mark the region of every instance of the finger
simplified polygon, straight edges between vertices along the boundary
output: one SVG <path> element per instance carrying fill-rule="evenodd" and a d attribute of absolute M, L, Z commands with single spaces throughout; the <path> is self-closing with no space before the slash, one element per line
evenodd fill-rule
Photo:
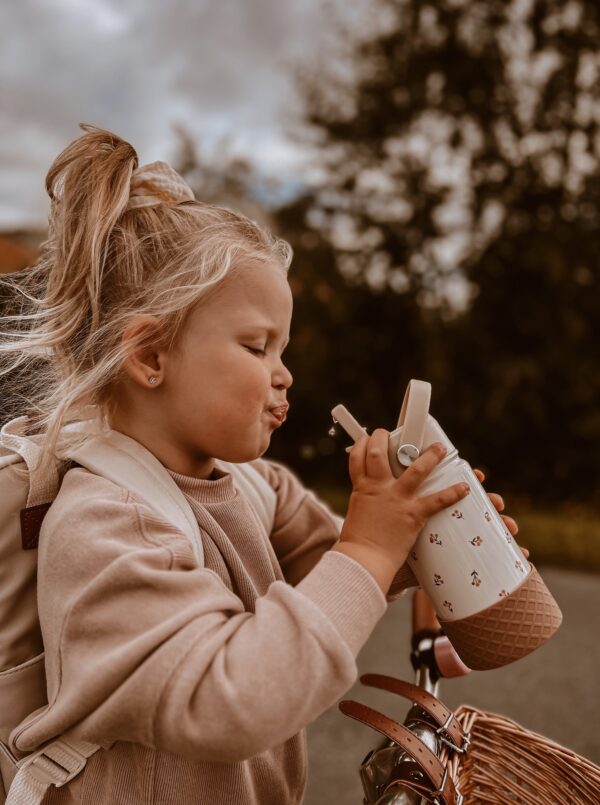
<path fill-rule="evenodd" d="M 515 520 L 510 517 L 505 515 L 501 515 L 501 516 L 510 532 L 513 536 L 517 534 L 519 530 L 519 528 Z"/>
<path fill-rule="evenodd" d="M 365 458 L 367 445 L 370 438 L 367 433 L 359 439 L 353 445 L 349 454 L 349 473 L 352 482 L 355 486 L 364 475 L 365 469 Z"/>
<path fill-rule="evenodd" d="M 419 509 L 424 519 L 427 519 L 447 507 L 455 504 L 468 495 L 470 491 L 465 483 L 459 483 L 445 489 L 419 499 Z"/>
<path fill-rule="evenodd" d="M 505 504 L 503 498 L 499 494 L 495 493 L 487 493 L 489 498 L 493 504 L 495 508 L 499 511 L 503 511 L 505 508 Z"/>
<path fill-rule="evenodd" d="M 367 476 L 378 479 L 391 478 L 392 474 L 388 456 L 389 431 L 381 428 L 376 428 L 371 436 L 366 448 L 365 472 Z"/>
<path fill-rule="evenodd" d="M 480 482 L 481 484 L 485 479 L 485 475 L 482 471 L 478 469 L 474 469 L 473 471 L 475 475 Z"/>
<path fill-rule="evenodd" d="M 530 551 L 526 548 L 522 546 L 519 546 L 520 549 L 526 558 L 528 558 L 530 554 Z"/>
<path fill-rule="evenodd" d="M 447 453 L 440 443 L 434 443 L 428 447 L 400 477 L 399 483 L 407 493 L 415 492 L 420 485 L 434 468 L 441 462 Z"/>

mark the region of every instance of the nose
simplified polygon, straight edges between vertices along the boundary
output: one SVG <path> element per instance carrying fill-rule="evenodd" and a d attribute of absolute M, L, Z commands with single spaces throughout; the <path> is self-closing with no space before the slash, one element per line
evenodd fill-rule
<path fill-rule="evenodd" d="M 273 387 L 287 389 L 292 385 L 293 379 L 294 378 L 281 359 L 279 367 L 274 373 L 273 380 Z"/>

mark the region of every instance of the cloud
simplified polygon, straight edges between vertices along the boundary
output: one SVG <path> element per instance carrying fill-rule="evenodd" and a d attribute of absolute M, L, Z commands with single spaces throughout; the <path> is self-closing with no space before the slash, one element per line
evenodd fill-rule
<path fill-rule="evenodd" d="M 48 208 L 43 179 L 54 157 L 81 132 L 77 124 L 85 122 L 111 129 L 134 145 L 142 163 L 172 157 L 176 143 L 173 124 L 183 124 L 202 142 L 215 142 L 227 133 L 234 147 L 269 163 L 272 169 L 292 163 L 295 151 L 284 135 L 284 123 L 298 114 L 301 107 L 290 76 L 290 64 L 313 61 L 328 36 L 323 24 L 323 0 L 126 0 L 24 0 L 4 6 L 0 39 L 1 118 L 0 125 L 0 228 L 45 224 Z"/>

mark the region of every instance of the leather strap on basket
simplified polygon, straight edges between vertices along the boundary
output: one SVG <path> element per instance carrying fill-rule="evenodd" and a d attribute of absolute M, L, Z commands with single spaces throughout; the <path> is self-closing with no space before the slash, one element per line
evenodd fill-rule
<path fill-rule="evenodd" d="M 434 696 L 422 688 L 408 682 L 384 675 L 376 674 L 366 674 L 361 676 L 360 680 L 364 685 L 381 689 L 404 697 L 418 704 L 433 720 L 440 727 L 440 731 L 446 734 L 439 737 L 446 738 L 446 743 L 450 743 L 459 752 L 465 749 L 468 744 L 468 737 L 464 732 L 452 711 Z"/>
<path fill-rule="evenodd" d="M 404 726 L 387 717 L 381 713 L 358 702 L 346 700 L 339 703 L 339 709 L 345 714 L 371 727 L 384 735 L 403 749 L 416 762 L 431 785 L 431 790 L 427 793 L 433 802 L 437 801 L 442 805 L 457 805 L 457 795 L 453 780 L 437 756 L 426 745 L 422 740 Z"/>

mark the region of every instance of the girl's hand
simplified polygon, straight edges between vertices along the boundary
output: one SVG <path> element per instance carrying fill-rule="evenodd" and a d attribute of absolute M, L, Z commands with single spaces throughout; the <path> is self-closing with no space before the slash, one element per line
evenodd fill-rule
<path fill-rule="evenodd" d="M 495 493 L 487 492 L 488 496 L 498 512 L 502 512 L 504 510 L 505 506 L 503 498 L 499 494 Z M 506 515 L 500 514 L 512 536 L 516 536 L 519 530 L 517 522 L 512 518 Z M 482 484 L 485 479 L 485 474 L 480 469 L 474 469 L 473 471 L 477 478 Z M 529 556 L 529 550 L 520 545 L 519 547 L 527 559 Z"/>
<path fill-rule="evenodd" d="M 421 496 L 419 490 L 422 483 L 443 459 L 446 451 L 441 444 L 429 446 L 398 479 L 392 474 L 388 457 L 389 431 L 379 428 L 372 435 L 366 434 L 356 441 L 349 454 L 349 472 L 353 487 L 339 540 L 332 550 L 348 554 L 370 571 L 386 593 L 395 575 L 404 563 L 419 533 L 431 516 L 463 499 L 470 489 L 466 483 L 458 483 L 429 495 Z"/>

